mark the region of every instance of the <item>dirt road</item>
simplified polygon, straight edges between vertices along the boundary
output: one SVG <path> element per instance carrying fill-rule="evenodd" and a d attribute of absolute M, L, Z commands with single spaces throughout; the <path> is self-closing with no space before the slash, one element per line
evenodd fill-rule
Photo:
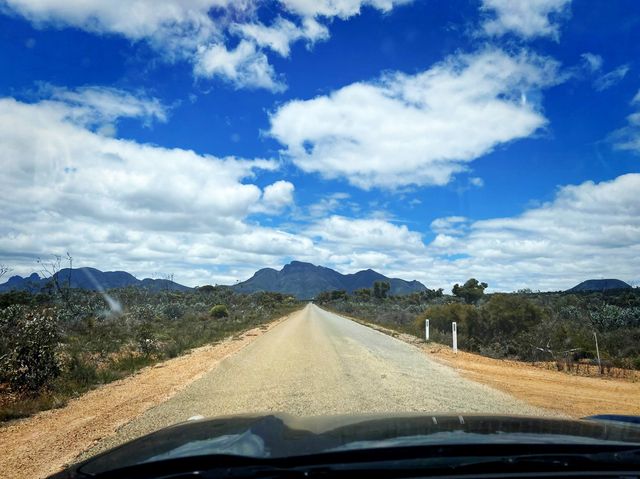
<path fill-rule="evenodd" d="M 86 456 L 138 436 L 194 416 L 211 416 L 252 412 L 280 411 L 300 415 L 315 415 L 360 412 L 419 411 L 504 413 L 509 414 L 549 414 L 542 410 L 528 405 L 504 393 L 461 377 L 452 369 L 427 358 L 418 348 L 312 305 L 308 306 L 218 365 L 219 366 L 164 403 L 152 409 L 120 429 L 117 435 L 103 441 L 89 451 Z"/>

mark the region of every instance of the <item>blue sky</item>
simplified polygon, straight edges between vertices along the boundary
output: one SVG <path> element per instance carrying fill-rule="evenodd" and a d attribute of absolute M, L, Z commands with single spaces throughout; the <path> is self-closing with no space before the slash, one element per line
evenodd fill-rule
<path fill-rule="evenodd" d="M 493 290 L 564 289 L 586 278 L 615 277 L 637 284 L 640 280 L 640 176 L 638 172 L 640 145 L 640 5 L 634 1 L 509 0 L 449 1 L 403 0 L 151 1 L 0 0 L 0 165 L 0 262 L 22 275 L 37 269 L 36 259 L 71 252 L 75 265 L 127 270 L 141 277 L 171 274 L 183 284 L 235 283 L 262 267 L 277 267 L 295 258 L 349 272 L 367 268 L 445 289 L 472 276 L 488 282 Z"/>

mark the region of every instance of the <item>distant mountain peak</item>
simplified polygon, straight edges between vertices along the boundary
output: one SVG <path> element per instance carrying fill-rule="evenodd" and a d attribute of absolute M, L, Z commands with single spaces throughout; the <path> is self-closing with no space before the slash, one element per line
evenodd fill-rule
<path fill-rule="evenodd" d="M 261 291 L 270 291 L 293 295 L 300 299 L 312 299 L 321 292 L 331 290 L 344 290 L 350 293 L 360 288 L 372 288 L 374 281 L 388 281 L 391 286 L 390 294 L 397 295 L 426 290 L 425 286 L 417 281 L 407 281 L 395 278 L 389 278 L 371 269 L 364 270 L 351 274 L 342 274 L 330 268 L 310 263 L 293 260 L 278 271 L 271 268 L 265 268 L 257 271 L 250 279 L 232 286 L 235 291 L 249 293 Z"/>
<path fill-rule="evenodd" d="M 319 267 L 311 263 L 298 261 L 297 261 L 294 260 L 287 264 L 283 266 L 283 270 L 290 269 L 315 269 Z"/>
<path fill-rule="evenodd" d="M 627 283 L 618 279 L 590 279 L 580 283 L 567 291 L 570 292 L 586 292 L 593 291 L 591 292 L 621 289 L 628 289 L 633 288 Z"/>

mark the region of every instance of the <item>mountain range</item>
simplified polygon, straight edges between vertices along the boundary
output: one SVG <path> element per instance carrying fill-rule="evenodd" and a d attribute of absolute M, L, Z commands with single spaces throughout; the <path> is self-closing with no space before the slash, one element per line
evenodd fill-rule
<path fill-rule="evenodd" d="M 120 271 L 105 272 L 92 268 L 83 267 L 71 269 L 67 268 L 62 269 L 53 275 L 61 285 L 68 285 L 72 288 L 76 288 L 94 291 L 133 286 L 148 289 L 154 291 L 168 290 L 177 291 L 186 291 L 192 289 L 166 279 L 156 279 L 146 278 L 140 281 L 128 272 Z M 34 292 L 38 292 L 47 286 L 49 279 L 40 277 L 36 272 L 27 277 L 13 276 L 5 283 L 0 285 L 0 292 L 5 292 L 13 290 L 24 290 Z"/>
<path fill-rule="evenodd" d="M 342 274 L 329 268 L 298 261 L 293 261 L 279 270 L 269 268 L 259 269 L 249 280 L 230 286 L 235 291 L 241 293 L 251 293 L 265 291 L 277 292 L 293 295 L 299 299 L 311 299 L 324 291 L 343 290 L 349 293 L 362 288 L 372 288 L 376 280 L 390 283 L 390 295 L 400 295 L 423 291 L 427 289 L 421 282 L 387 277 L 371 269 L 364 270 L 351 274 Z M 92 268 L 62 269 L 54 275 L 58 279 L 60 284 L 87 290 L 105 290 L 126 287 L 138 287 L 154 291 L 187 291 L 193 289 L 167 279 L 155 279 L 147 278 L 140 280 L 126 271 L 115 271 L 105 272 Z M 49 279 L 40 277 L 36 272 L 27 277 L 13 276 L 5 283 L 0 285 L 0 293 L 15 290 L 38 292 L 47 286 Z M 589 279 L 571 288 L 566 292 L 584 292 L 614 290 L 632 288 L 629 284 L 617 279 Z"/>
<path fill-rule="evenodd" d="M 237 284 L 231 287 L 237 292 L 248 293 L 263 291 L 274 291 L 293 295 L 300 299 L 311 299 L 323 291 L 338 290 L 344 290 L 350 293 L 361 288 L 371 288 L 376 281 L 384 281 L 390 283 L 390 295 L 400 295 L 427 290 L 423 284 L 417 281 L 407 281 L 395 278 L 390 278 L 370 269 L 351 274 L 342 274 L 329 268 L 298 261 L 292 261 L 279 271 L 271 268 L 260 269 L 248 280 Z"/>
<path fill-rule="evenodd" d="M 264 291 L 278 292 L 293 295 L 300 299 L 311 299 L 321 292 L 333 290 L 344 290 L 350 293 L 359 288 L 372 288 L 375 281 L 387 281 L 390 285 L 390 294 L 398 295 L 427 290 L 421 282 L 387 277 L 370 269 L 351 274 L 344 275 L 332 269 L 298 261 L 292 261 L 279 271 L 269 268 L 259 270 L 248 280 L 232 286 L 233 290 L 240 293 L 250 293 Z M 129 273 L 122 271 L 103 272 L 97 269 L 85 268 L 62 269 L 54 275 L 61 285 L 70 285 L 70 287 L 88 290 L 105 290 L 126 287 L 139 287 L 155 291 L 165 290 L 180 291 L 192 290 L 190 288 L 166 279 L 138 279 Z M 50 280 L 34 273 L 27 277 L 13 276 L 5 283 L 0 285 L 0 292 L 15 290 L 24 290 L 36 293 L 46 287 Z"/>

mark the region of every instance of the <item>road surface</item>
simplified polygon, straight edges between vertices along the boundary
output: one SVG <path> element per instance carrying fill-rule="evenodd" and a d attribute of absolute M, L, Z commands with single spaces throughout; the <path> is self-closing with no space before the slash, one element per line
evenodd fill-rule
<path fill-rule="evenodd" d="M 408 411 L 525 414 L 546 414 L 543 410 L 532 407 L 504 393 L 460 377 L 453 369 L 429 360 L 418 348 L 310 304 L 223 362 L 216 368 L 161 405 L 149 410 L 137 419 L 121 428 L 116 436 L 99 442 L 85 457 L 128 440 L 194 416 L 212 416 L 258 412 L 285 412 L 298 415 L 318 415 L 360 412 L 404 412 Z"/>

